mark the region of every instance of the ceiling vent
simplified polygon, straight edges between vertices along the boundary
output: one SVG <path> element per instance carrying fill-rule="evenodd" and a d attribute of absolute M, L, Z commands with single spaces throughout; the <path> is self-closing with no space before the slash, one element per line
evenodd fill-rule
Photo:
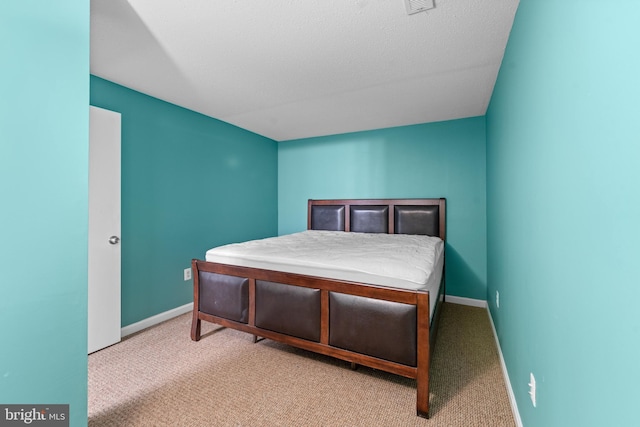
<path fill-rule="evenodd" d="M 407 12 L 410 15 L 429 10 L 435 8 L 434 0 L 404 0 Z"/>

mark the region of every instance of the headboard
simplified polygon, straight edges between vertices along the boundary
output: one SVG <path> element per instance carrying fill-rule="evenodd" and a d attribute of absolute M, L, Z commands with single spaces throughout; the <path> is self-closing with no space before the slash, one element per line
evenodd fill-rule
<path fill-rule="evenodd" d="M 418 234 L 436 236 L 445 241 L 445 208 L 446 202 L 444 198 L 437 199 L 360 199 L 308 200 L 308 230 L 325 230 L 357 232 L 400 234 Z"/>

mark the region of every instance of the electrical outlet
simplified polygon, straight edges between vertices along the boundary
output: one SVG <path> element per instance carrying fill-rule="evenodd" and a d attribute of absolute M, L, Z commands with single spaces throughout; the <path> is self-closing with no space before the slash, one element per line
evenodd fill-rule
<path fill-rule="evenodd" d="M 499 291 L 496 291 L 496 307 L 499 308 L 500 306 L 500 296 Z"/>
<path fill-rule="evenodd" d="M 529 393 L 533 406 L 536 407 L 536 398 L 537 400 L 536 391 L 537 393 L 536 386 L 536 381 L 533 373 L 530 373 L 529 391 Z"/>
<path fill-rule="evenodd" d="M 191 280 L 192 276 L 192 273 L 191 268 L 188 268 L 184 269 L 184 281 L 186 281 Z"/>

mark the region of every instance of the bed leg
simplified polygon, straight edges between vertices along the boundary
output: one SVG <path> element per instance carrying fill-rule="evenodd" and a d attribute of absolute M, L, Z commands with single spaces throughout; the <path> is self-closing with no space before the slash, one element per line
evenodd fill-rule
<path fill-rule="evenodd" d="M 417 385 L 416 406 L 417 416 L 425 418 L 429 418 L 429 376 L 430 354 L 430 339 L 429 298 L 429 293 L 421 294 L 418 294 L 417 314 L 418 318 L 417 345 L 417 372 L 416 379 Z"/>
<path fill-rule="evenodd" d="M 201 320 L 197 317 L 197 313 L 194 313 L 193 320 L 192 318 L 191 333 L 191 339 L 194 341 L 199 341 L 201 337 Z"/>
<path fill-rule="evenodd" d="M 351 362 L 351 370 L 355 370 L 353 371 L 357 370 L 358 365 L 354 362 Z"/>
<path fill-rule="evenodd" d="M 428 419 L 429 417 L 429 396 L 428 377 L 425 382 L 425 378 L 419 374 L 417 381 L 417 385 L 416 408 L 417 416 Z"/>
<path fill-rule="evenodd" d="M 429 419 L 429 414 L 427 410 L 427 412 L 423 412 L 419 410 L 417 412 L 417 416 L 422 418 Z"/>
<path fill-rule="evenodd" d="M 197 260 L 193 259 L 191 263 L 192 267 L 193 275 L 193 305 L 192 314 L 191 337 L 192 341 L 199 341 L 201 337 L 201 320 L 199 317 L 199 310 L 200 306 L 199 301 L 199 292 L 200 288 L 199 283 L 199 273 Z"/>
<path fill-rule="evenodd" d="M 254 344 L 258 342 L 258 337 L 257 335 L 253 335 L 253 342 Z"/>

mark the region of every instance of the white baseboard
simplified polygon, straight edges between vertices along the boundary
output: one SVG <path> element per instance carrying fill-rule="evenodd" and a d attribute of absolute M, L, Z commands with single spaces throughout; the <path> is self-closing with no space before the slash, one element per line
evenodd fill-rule
<path fill-rule="evenodd" d="M 121 337 L 127 336 L 170 319 L 189 312 L 193 310 L 193 302 L 181 306 L 142 320 L 133 324 L 121 328 Z"/>
<path fill-rule="evenodd" d="M 481 300 L 455 296 L 449 295 L 445 295 L 445 301 L 456 304 L 471 306 L 476 307 L 487 308 L 487 300 Z"/>
<path fill-rule="evenodd" d="M 499 355 L 501 367 L 506 384 L 513 415 L 516 423 L 516 427 L 521 427 L 523 426 L 515 398 L 504 359 L 501 349 L 500 344 L 494 322 L 491 313 L 490 309 L 487 309 L 491 325 Z"/>

